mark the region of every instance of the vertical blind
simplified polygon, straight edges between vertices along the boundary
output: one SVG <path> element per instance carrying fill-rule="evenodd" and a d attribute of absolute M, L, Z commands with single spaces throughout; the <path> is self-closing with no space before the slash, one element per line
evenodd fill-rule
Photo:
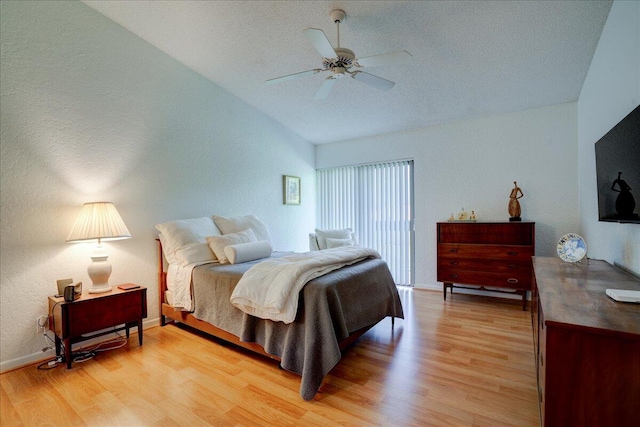
<path fill-rule="evenodd" d="M 413 221 L 414 217 L 413 198 L 413 160 L 408 160 L 317 170 L 318 217 L 319 228 L 326 229 L 352 228 L 361 246 L 369 247 L 377 250 L 388 264 L 396 284 L 414 284 L 414 240 Z"/>

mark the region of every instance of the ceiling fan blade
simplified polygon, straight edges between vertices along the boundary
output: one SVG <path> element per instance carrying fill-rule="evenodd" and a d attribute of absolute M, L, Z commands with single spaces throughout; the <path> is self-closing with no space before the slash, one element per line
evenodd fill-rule
<path fill-rule="evenodd" d="M 412 60 L 412 55 L 405 51 L 399 51 L 395 52 L 361 58 L 356 60 L 357 64 L 362 67 L 368 67 L 390 65 L 396 65 L 403 64 L 408 62 Z"/>
<path fill-rule="evenodd" d="M 310 70 L 296 73 L 275 78 L 267 80 L 266 81 L 265 83 L 268 84 L 279 83 L 285 81 L 291 80 L 308 75 L 313 74 L 315 74 L 324 70 L 320 69 L 312 69 L 314 70 Z"/>
<path fill-rule="evenodd" d="M 334 85 L 336 81 L 337 80 L 332 77 L 334 76 L 331 76 L 326 79 L 325 80 L 316 93 L 314 97 L 314 100 L 318 100 L 326 98 L 330 92 Z"/>
<path fill-rule="evenodd" d="M 303 30 L 303 33 L 313 46 L 320 54 L 323 58 L 334 58 L 338 56 L 335 51 L 331 44 L 322 30 L 313 28 L 310 28 Z"/>
<path fill-rule="evenodd" d="M 351 73 L 352 78 L 360 82 L 364 83 L 381 90 L 388 90 L 394 87 L 395 83 L 391 81 L 382 78 L 368 73 L 359 71 L 354 71 L 356 72 Z"/>

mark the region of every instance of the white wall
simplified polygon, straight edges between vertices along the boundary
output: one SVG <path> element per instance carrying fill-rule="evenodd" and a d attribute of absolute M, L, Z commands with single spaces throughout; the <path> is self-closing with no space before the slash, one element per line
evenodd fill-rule
<path fill-rule="evenodd" d="M 216 214 L 225 215 L 257 214 L 268 224 L 278 249 L 307 250 L 307 234 L 298 232 L 315 227 L 315 188 L 314 149 L 312 145 L 80 2 L 1 2 L 1 178 L 0 369 L 5 370 L 42 356 L 43 338 L 35 335 L 35 317 L 47 313 L 47 297 L 55 292 L 55 280 L 68 277 L 90 284 L 86 272 L 92 245 L 64 243 L 83 202 L 113 200 L 134 238 L 105 244 L 113 267 L 111 283 L 136 282 L 148 287 L 149 320 L 158 318 L 157 302 L 155 224 L 168 220 Z M 301 176 L 303 206 L 282 206 L 282 174 Z"/>
<path fill-rule="evenodd" d="M 594 56 L 578 102 L 578 122 L 581 228 L 588 245 L 589 256 L 606 260 L 640 275 L 640 225 L 599 222 L 595 162 L 595 151 L 594 144 L 632 110 L 640 104 L 640 2 L 632 1 L 615 1 L 612 7 Z M 632 189 L 636 202 L 636 213 L 640 202 L 640 189 Z"/>
<path fill-rule="evenodd" d="M 479 221 L 508 220 L 508 203 L 513 181 L 517 181 L 524 193 L 521 203 L 523 220 L 536 221 L 536 256 L 555 256 L 556 241 L 565 233 L 578 231 L 579 219 L 577 165 L 577 121 L 576 102 L 537 109 L 446 124 L 436 127 L 344 142 L 316 146 L 316 166 L 320 168 L 398 159 L 414 158 L 416 229 L 416 286 L 441 287 L 436 281 L 436 221 L 446 221 L 451 213 L 457 213 L 463 206 L 467 211 L 474 210 Z"/>

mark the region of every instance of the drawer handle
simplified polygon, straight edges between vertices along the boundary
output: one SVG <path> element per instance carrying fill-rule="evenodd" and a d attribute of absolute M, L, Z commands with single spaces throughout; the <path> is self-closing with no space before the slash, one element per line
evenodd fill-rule
<path fill-rule="evenodd" d="M 511 265 L 508 265 L 508 269 L 514 269 L 517 267 L 513 264 L 509 264 Z"/>
<path fill-rule="evenodd" d="M 450 274 L 450 277 L 453 278 L 458 278 L 458 274 L 452 273 L 454 274 Z"/>
<path fill-rule="evenodd" d="M 457 261 L 452 261 L 451 260 L 450 265 L 457 265 L 460 263 Z"/>
<path fill-rule="evenodd" d="M 455 249 L 450 249 L 449 252 L 452 253 L 457 253 L 458 251 L 458 249 L 457 249 L 453 248 Z"/>
<path fill-rule="evenodd" d="M 518 255 L 518 252 L 516 251 L 508 251 L 507 253 L 508 255 L 512 255 L 513 256 Z"/>
<path fill-rule="evenodd" d="M 515 284 L 519 282 L 519 280 L 514 278 L 511 278 L 507 279 L 507 282 L 510 283 Z"/>

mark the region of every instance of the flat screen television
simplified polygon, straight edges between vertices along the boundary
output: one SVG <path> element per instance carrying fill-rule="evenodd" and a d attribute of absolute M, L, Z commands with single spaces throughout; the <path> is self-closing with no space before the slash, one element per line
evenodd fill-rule
<path fill-rule="evenodd" d="M 638 106 L 598 141 L 595 146 L 598 198 L 598 205 L 599 221 L 627 223 L 640 223 L 640 106 Z"/>

